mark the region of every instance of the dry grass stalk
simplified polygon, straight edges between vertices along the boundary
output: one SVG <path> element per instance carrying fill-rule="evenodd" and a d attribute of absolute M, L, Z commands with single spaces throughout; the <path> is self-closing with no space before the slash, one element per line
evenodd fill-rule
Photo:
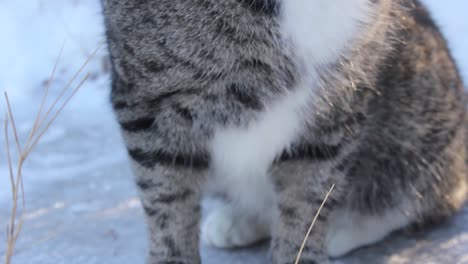
<path fill-rule="evenodd" d="M 49 107 L 45 111 L 45 104 L 49 93 L 50 85 L 54 79 L 58 63 L 61 57 L 63 50 L 63 46 L 57 59 L 50 77 L 48 81 L 36 116 L 34 122 L 24 146 L 21 145 L 15 123 L 14 117 L 9 98 L 5 91 L 5 101 L 7 108 L 7 112 L 4 125 L 5 142 L 11 187 L 12 199 L 12 207 L 10 212 L 9 223 L 7 226 L 7 241 L 4 259 L 6 264 L 11 264 L 16 243 L 23 226 L 23 215 L 25 211 L 25 203 L 23 183 L 22 179 L 23 175 L 22 170 L 25 162 L 42 137 L 53 123 L 64 108 L 89 77 L 89 73 L 85 75 L 79 83 L 70 92 L 71 86 L 101 47 L 101 44 L 87 59 L 62 90 L 58 96 Z M 13 164 L 10 145 L 9 133 L 13 131 L 14 140 L 18 156 L 18 160 L 14 168 Z M 21 213 L 20 210 L 20 199 L 21 201 Z M 65 95 L 69 92 L 68 96 Z"/>
<path fill-rule="evenodd" d="M 326 202 L 333 191 L 335 187 L 334 183 L 327 193 L 312 222 L 307 232 L 300 249 L 295 261 L 295 264 L 298 264 L 300 260 L 304 249 L 308 239 L 314 226 L 316 221 Z"/>

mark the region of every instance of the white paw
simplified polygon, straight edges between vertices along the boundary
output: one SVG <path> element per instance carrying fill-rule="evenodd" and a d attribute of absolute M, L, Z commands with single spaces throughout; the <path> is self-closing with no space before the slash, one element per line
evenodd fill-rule
<path fill-rule="evenodd" d="M 407 225 L 410 221 L 407 216 L 396 210 L 390 210 L 384 214 L 379 216 L 363 216 L 356 213 L 339 210 L 332 215 L 331 222 L 327 233 L 326 244 L 329 257 L 340 257 L 357 248 L 375 243 L 383 239 L 390 233 Z"/>
<path fill-rule="evenodd" d="M 203 223 L 201 229 L 201 239 L 207 244 L 214 247 L 223 248 L 232 248 L 246 246 L 250 245 L 256 242 L 260 241 L 269 237 L 269 227 L 268 223 L 262 223 L 257 217 L 244 214 L 228 206 L 223 206 L 225 207 L 217 208 L 211 212 Z"/>
<path fill-rule="evenodd" d="M 356 237 L 357 232 L 349 226 L 341 225 L 332 225 L 327 235 L 326 242 L 327 252 L 330 257 L 340 257 L 346 254 L 359 246 L 358 237 Z"/>

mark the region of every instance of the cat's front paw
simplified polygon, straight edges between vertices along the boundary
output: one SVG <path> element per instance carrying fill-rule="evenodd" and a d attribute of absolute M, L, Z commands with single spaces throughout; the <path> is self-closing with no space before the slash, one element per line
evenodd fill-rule
<path fill-rule="evenodd" d="M 226 205 L 211 212 L 203 223 L 201 229 L 201 239 L 207 244 L 214 247 L 223 248 L 232 248 L 248 246 L 269 237 L 269 224 L 263 222 L 255 216 L 244 214 L 243 212 Z"/>

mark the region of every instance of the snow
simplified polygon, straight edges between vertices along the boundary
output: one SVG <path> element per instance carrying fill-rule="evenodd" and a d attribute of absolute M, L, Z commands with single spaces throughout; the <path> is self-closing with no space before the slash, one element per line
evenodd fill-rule
<path fill-rule="evenodd" d="M 25 228 L 18 245 L 14 263 L 143 263 L 146 244 L 143 219 L 123 145 L 108 102 L 109 80 L 107 71 L 105 45 L 99 51 L 73 85 L 76 85 L 88 71 L 91 77 L 73 99 L 30 157 L 24 169 L 24 181 L 27 208 Z M 21 139 L 25 139 L 31 126 L 46 84 L 62 47 L 63 51 L 60 59 L 56 77 L 51 84 L 51 94 L 48 101 L 56 96 L 85 61 L 105 39 L 99 0 L 0 0 L 0 92 L 8 91 Z M 448 224 L 431 231 L 415 236 L 396 235 L 389 240 L 369 249 L 364 249 L 337 263 L 362 263 L 364 259 L 373 264 L 377 259 L 394 263 L 465 263 L 468 257 L 465 253 L 468 246 L 468 208 Z M 447 37 L 454 55 L 466 80 L 468 80 L 468 22 L 465 18 L 468 0 L 426 0 Z M 256 248 L 233 252 L 221 251 L 203 247 L 204 263 L 267 263 L 265 258 L 266 246 L 262 245 Z M 3 240 L 10 197 L 3 141 L 0 142 L 0 256 L 5 246 Z M 3 125 L 5 108 L 2 95 L 0 99 L 0 121 Z"/>

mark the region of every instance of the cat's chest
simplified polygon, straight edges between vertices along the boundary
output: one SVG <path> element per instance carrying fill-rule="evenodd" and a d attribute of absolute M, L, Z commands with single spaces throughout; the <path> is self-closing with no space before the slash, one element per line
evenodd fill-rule
<path fill-rule="evenodd" d="M 283 48 L 292 50 L 295 55 L 300 77 L 295 87 L 288 87 L 289 92 L 271 103 L 259 114 L 259 118 L 242 128 L 236 127 L 221 128 L 217 130 L 211 143 L 211 149 L 214 169 L 228 175 L 264 174 L 272 163 L 274 159 L 292 144 L 304 130 L 306 122 L 313 122 L 313 110 L 314 100 L 321 96 L 318 87 L 317 69 L 322 65 L 334 62 L 344 51 L 357 32 L 360 23 L 366 19 L 368 0 L 337 0 L 329 1 L 307 0 L 282 0 L 281 4 L 280 17 L 280 26 L 285 45 Z"/>
<path fill-rule="evenodd" d="M 358 35 L 360 26 L 369 21 L 372 15 L 369 0 L 332 0 L 328 1 L 316 0 L 281 0 L 280 25 L 283 36 L 292 43 L 294 51 L 305 66 L 310 68 L 314 68 L 332 62 L 344 52 L 346 48 L 352 45 L 352 40 Z"/>
<path fill-rule="evenodd" d="M 221 128 L 216 130 L 211 146 L 213 169 L 224 174 L 240 175 L 255 174 L 264 174 L 276 157 L 294 141 L 301 132 L 305 126 L 304 111 L 307 105 L 310 94 L 308 90 L 302 88 L 292 92 L 269 105 L 265 111 L 260 114 L 258 118 L 245 127 L 237 127 Z"/>

